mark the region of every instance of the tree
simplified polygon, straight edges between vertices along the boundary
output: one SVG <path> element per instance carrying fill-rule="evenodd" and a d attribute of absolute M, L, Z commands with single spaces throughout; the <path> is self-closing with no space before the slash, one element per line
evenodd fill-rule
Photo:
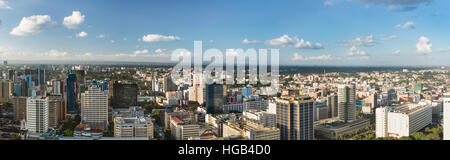
<path fill-rule="evenodd" d="M 415 140 L 425 140 L 426 135 L 422 132 L 414 132 L 416 133 L 412 133 L 411 135 L 414 139 Z"/>
<path fill-rule="evenodd" d="M 19 136 L 15 136 L 11 137 L 11 140 L 21 140 L 21 137 Z"/>
<path fill-rule="evenodd" d="M 411 137 L 407 136 L 402 136 L 404 137 L 400 137 L 399 140 L 413 140 Z"/>
<path fill-rule="evenodd" d="M 64 130 L 64 135 L 69 136 L 73 136 L 73 131 L 69 130 L 71 129 L 68 129 Z"/>

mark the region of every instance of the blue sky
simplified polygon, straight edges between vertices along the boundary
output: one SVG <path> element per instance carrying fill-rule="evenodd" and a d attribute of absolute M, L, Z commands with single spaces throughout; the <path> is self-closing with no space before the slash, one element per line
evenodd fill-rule
<path fill-rule="evenodd" d="M 450 2 L 445 0 L 306 0 L 279 1 L 259 0 L 238 1 L 204 0 L 178 1 L 172 0 L 150 1 L 70 0 L 59 1 L 53 0 L 0 0 L 0 58 L 10 60 L 28 60 L 33 61 L 54 60 L 137 61 L 160 62 L 169 61 L 171 51 L 178 48 L 183 48 L 193 51 L 193 40 L 203 40 L 203 50 L 217 48 L 223 51 L 228 48 L 280 48 L 280 64 L 305 65 L 449 65 L 450 53 L 450 29 Z M 242 43 L 245 38 L 250 43 Z"/>

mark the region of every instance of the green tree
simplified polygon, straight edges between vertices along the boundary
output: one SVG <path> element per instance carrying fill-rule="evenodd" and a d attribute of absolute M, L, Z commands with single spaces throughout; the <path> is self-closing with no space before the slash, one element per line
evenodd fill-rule
<path fill-rule="evenodd" d="M 415 132 L 410 135 L 415 139 L 413 140 L 425 140 L 426 135 L 422 132 Z"/>
<path fill-rule="evenodd" d="M 402 136 L 404 137 L 400 137 L 399 140 L 413 140 L 411 137 L 407 136 Z"/>
<path fill-rule="evenodd" d="M 67 136 L 73 136 L 73 131 L 69 130 L 71 129 L 68 129 L 64 130 L 64 135 Z"/>

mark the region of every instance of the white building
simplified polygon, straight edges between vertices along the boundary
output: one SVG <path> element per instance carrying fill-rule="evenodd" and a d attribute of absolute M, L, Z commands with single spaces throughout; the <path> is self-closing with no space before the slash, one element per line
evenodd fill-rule
<path fill-rule="evenodd" d="M 443 118 L 443 139 L 446 140 L 450 140 L 450 93 L 446 93 L 445 95 L 444 93 L 443 104 L 443 111 L 444 109 Z"/>
<path fill-rule="evenodd" d="M 108 122 L 108 94 L 103 92 L 100 87 L 94 85 L 89 87 L 87 91 L 81 95 L 81 122 L 92 126 L 102 126 L 106 129 Z"/>
<path fill-rule="evenodd" d="M 49 108 L 48 98 L 36 97 L 29 97 L 27 100 L 27 120 L 26 125 L 29 132 L 36 133 L 44 133 L 47 131 L 48 127 L 49 115 L 48 116 Z"/>
<path fill-rule="evenodd" d="M 376 137 L 398 137 L 409 136 L 411 133 L 416 132 L 424 128 L 432 122 L 432 110 L 430 101 L 427 101 L 416 104 L 408 103 L 390 107 L 384 107 L 376 109 Z"/>
<path fill-rule="evenodd" d="M 275 122 L 276 114 L 264 112 L 252 111 L 245 111 L 244 113 L 243 111 L 243 115 L 250 119 L 256 120 L 264 125 L 264 127 L 271 128 L 276 126 Z"/>

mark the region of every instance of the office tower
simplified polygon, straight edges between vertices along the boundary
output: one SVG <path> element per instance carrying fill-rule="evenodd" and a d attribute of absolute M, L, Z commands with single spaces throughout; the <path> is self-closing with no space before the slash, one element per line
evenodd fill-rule
<path fill-rule="evenodd" d="M 399 105 L 394 105 L 391 107 L 382 107 L 376 109 L 376 137 L 397 137 L 408 136 L 412 133 L 416 132 L 424 128 L 432 122 L 432 113 L 431 102 L 421 102 L 417 104 L 407 103 Z"/>
<path fill-rule="evenodd" d="M 153 136 L 154 128 L 153 123 L 150 118 L 138 117 L 116 117 L 114 120 L 114 137 L 146 137 L 150 140 L 153 139 L 154 135 Z"/>
<path fill-rule="evenodd" d="M 207 113 L 210 114 L 214 114 L 221 113 L 223 112 L 224 98 L 223 93 L 223 89 L 224 89 L 222 84 L 218 84 L 214 83 L 212 84 L 207 84 L 206 87 L 206 105 Z"/>
<path fill-rule="evenodd" d="M 387 97 L 388 101 L 388 105 L 390 106 L 395 102 L 397 101 L 397 95 L 395 89 L 391 89 L 393 88 L 389 89 L 388 90 L 387 95 L 388 93 L 388 99 Z"/>
<path fill-rule="evenodd" d="M 6 67 L 8 65 L 8 61 L 5 60 L 3 63 Z"/>
<path fill-rule="evenodd" d="M 279 128 L 281 133 L 280 138 L 282 140 L 313 140 L 314 132 L 313 128 L 314 118 L 314 110 L 313 112 L 314 106 L 314 100 L 310 97 L 301 97 L 297 98 L 280 98 L 282 99 L 277 98 L 275 99 L 277 107 L 276 116 L 276 122 L 277 128 Z"/>
<path fill-rule="evenodd" d="M 28 69 L 25 71 L 25 75 L 29 75 L 31 76 L 32 86 L 41 86 L 45 85 L 46 81 L 46 74 L 45 67 L 41 65 L 37 68 L 32 70 Z"/>
<path fill-rule="evenodd" d="M 378 107 L 378 103 L 377 100 L 378 102 L 378 97 L 377 93 L 372 93 L 369 95 L 369 99 L 368 100 L 370 104 L 372 109 L 374 109 Z"/>
<path fill-rule="evenodd" d="M 9 80 L 13 82 L 15 82 L 16 79 L 15 70 L 8 70 L 8 80 Z"/>
<path fill-rule="evenodd" d="M 242 89 L 242 95 L 245 97 L 250 97 L 252 95 L 251 92 L 252 94 L 251 87 L 245 87 L 243 88 Z"/>
<path fill-rule="evenodd" d="M 443 139 L 446 140 L 450 140 L 450 93 L 445 93 L 443 99 L 443 133 Z"/>
<path fill-rule="evenodd" d="M 6 80 L 1 80 L 0 83 L 0 102 L 8 102 L 9 100 L 9 96 L 10 88 L 9 90 L 10 85 L 8 81 Z"/>
<path fill-rule="evenodd" d="M 66 105 L 67 113 L 73 114 L 78 112 L 78 104 L 77 99 L 78 90 L 77 79 L 75 74 L 68 74 L 68 78 L 66 80 L 66 93 L 67 91 L 66 98 Z"/>
<path fill-rule="evenodd" d="M 344 123 L 351 121 L 356 120 L 356 109 L 355 84 L 350 84 L 348 85 L 339 85 L 338 88 L 338 114 L 339 120 L 346 122 Z"/>
<path fill-rule="evenodd" d="M 26 120 L 27 112 L 27 97 L 17 96 L 15 96 L 11 98 L 11 102 L 13 104 L 14 120 L 17 121 Z"/>
<path fill-rule="evenodd" d="M 163 90 L 164 92 L 177 91 L 177 87 L 178 88 L 176 84 L 173 82 L 171 77 L 170 76 L 166 76 L 165 78 L 164 76 L 163 86 Z"/>
<path fill-rule="evenodd" d="M 83 93 L 82 92 L 81 101 L 81 123 L 86 124 L 90 126 L 101 126 L 106 129 L 108 122 L 108 95 L 102 91 L 101 92 L 101 87 L 94 85 L 87 88 L 89 89 Z"/>
<path fill-rule="evenodd" d="M 333 117 L 337 117 L 338 115 L 338 96 L 335 94 L 330 94 L 332 95 L 328 95 L 327 98 L 328 113 L 328 117 L 332 118 Z"/>
<path fill-rule="evenodd" d="M 27 102 L 27 128 L 29 132 L 36 133 L 44 133 L 47 131 L 48 127 L 48 113 L 49 111 L 48 98 L 38 97 L 28 97 Z"/>
<path fill-rule="evenodd" d="M 66 112 L 65 109 L 64 100 L 62 96 L 58 95 L 59 96 L 50 96 L 48 101 L 49 105 L 49 118 L 48 127 L 51 128 L 56 128 L 59 122 L 63 120 L 64 120 Z"/>
<path fill-rule="evenodd" d="M 16 84 L 14 84 L 13 87 L 13 94 L 11 95 L 16 96 L 22 96 L 22 84 L 18 83 Z"/>
<path fill-rule="evenodd" d="M 52 94 L 55 95 L 63 95 L 64 92 L 63 87 L 64 86 L 62 81 L 58 80 L 53 80 L 51 81 L 52 87 Z"/>
<path fill-rule="evenodd" d="M 112 96 L 111 100 L 112 106 L 114 109 L 123 108 L 128 108 L 131 106 L 136 106 L 137 104 L 137 96 L 138 92 L 137 88 L 137 84 L 126 84 L 120 83 L 116 81 L 113 85 L 112 90 L 113 93 Z"/>

